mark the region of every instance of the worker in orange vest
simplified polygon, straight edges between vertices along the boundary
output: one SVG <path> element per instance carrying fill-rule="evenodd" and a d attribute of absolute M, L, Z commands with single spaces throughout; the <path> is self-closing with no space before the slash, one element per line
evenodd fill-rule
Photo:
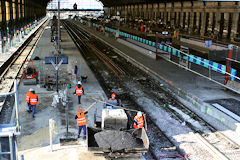
<path fill-rule="evenodd" d="M 31 88 L 30 88 L 28 93 L 27 91 L 26 97 L 26 101 L 28 106 L 28 110 L 26 110 L 30 113 L 32 109 L 30 103 L 30 97 L 32 93 L 33 89 Z"/>
<path fill-rule="evenodd" d="M 140 27 L 140 31 L 143 32 L 144 30 L 144 28 L 143 23 Z"/>
<path fill-rule="evenodd" d="M 142 128 L 144 126 L 144 122 L 142 113 L 140 112 L 139 111 L 135 117 L 134 116 L 134 121 L 133 128 L 138 129 L 138 128 Z"/>
<path fill-rule="evenodd" d="M 116 105 L 114 106 L 118 105 L 117 99 L 116 98 L 116 94 L 114 93 L 113 92 L 110 99 L 109 97 L 108 104 Z"/>
<path fill-rule="evenodd" d="M 32 116 L 34 119 L 35 115 L 34 117 L 36 106 L 38 101 L 38 97 L 36 93 L 35 95 L 35 91 L 33 90 L 31 95 L 30 96 L 30 103 L 32 110 Z"/>
<path fill-rule="evenodd" d="M 76 87 L 75 93 L 78 97 L 78 104 L 81 104 L 81 97 L 83 93 L 84 95 L 84 91 L 81 81 L 78 81 L 78 83 Z"/>
<path fill-rule="evenodd" d="M 75 119 L 77 119 L 78 129 L 78 138 L 80 138 L 81 131 L 83 128 L 84 133 L 84 137 L 83 138 L 85 141 L 86 137 L 86 121 L 85 114 L 89 113 L 88 112 L 88 111 L 83 112 L 81 107 L 78 107 L 77 109 L 78 113 L 76 114 Z"/>

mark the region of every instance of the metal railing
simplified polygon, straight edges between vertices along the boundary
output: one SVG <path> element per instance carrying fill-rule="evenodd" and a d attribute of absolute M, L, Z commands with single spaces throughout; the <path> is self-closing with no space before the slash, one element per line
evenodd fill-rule
<path fill-rule="evenodd" d="M 10 159 L 12 160 L 16 160 L 16 154 L 15 147 L 16 149 L 15 137 L 19 135 L 20 135 L 20 130 L 21 128 L 19 118 L 19 108 L 18 93 L 17 84 L 17 80 L 15 80 L 14 85 L 14 91 L 7 93 L 0 93 L 0 96 L 7 96 L 14 95 L 15 97 L 15 102 L 13 108 L 13 112 L 15 112 L 15 120 L 9 124 L 0 124 L 0 138 L 8 138 L 9 142 L 9 151 L 3 152 L 0 149 L 0 160 L 2 155 L 10 155 Z"/>

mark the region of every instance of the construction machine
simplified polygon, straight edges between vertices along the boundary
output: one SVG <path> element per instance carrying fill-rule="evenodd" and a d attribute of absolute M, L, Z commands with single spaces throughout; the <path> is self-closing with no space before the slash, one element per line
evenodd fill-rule
<path fill-rule="evenodd" d="M 37 79 L 38 73 L 34 67 L 34 65 L 33 60 L 26 60 L 25 62 L 24 60 L 23 67 L 23 79 L 24 79 L 23 81 L 24 85 L 33 85 L 37 84 Z"/>
<path fill-rule="evenodd" d="M 87 137 L 88 141 L 88 150 L 96 151 L 95 154 L 103 156 L 110 159 L 119 158 L 134 158 L 143 156 L 148 151 L 149 147 L 149 140 L 146 131 L 145 127 L 137 129 L 131 128 L 132 124 L 129 115 L 125 112 L 126 108 L 125 109 L 123 105 L 119 106 L 115 106 L 107 103 L 102 110 L 101 122 L 97 122 L 95 117 L 95 126 L 97 126 L 93 128 L 88 126 L 88 133 Z"/>

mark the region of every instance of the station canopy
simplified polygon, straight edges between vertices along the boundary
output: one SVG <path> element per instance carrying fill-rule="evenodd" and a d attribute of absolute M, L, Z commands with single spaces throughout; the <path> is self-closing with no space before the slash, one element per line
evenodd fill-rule
<path fill-rule="evenodd" d="M 103 4 L 105 7 L 116 6 L 124 5 L 135 4 L 143 4 L 154 3 L 169 2 L 173 2 L 177 0 L 100 0 Z"/>
<path fill-rule="evenodd" d="M 60 8 L 63 9 L 72 9 L 74 4 L 76 3 L 77 4 L 77 8 L 80 9 L 103 9 L 103 5 L 101 1 L 97 0 L 60 0 Z M 48 3 L 47 8 L 48 9 L 57 9 L 58 7 L 58 0 L 52 0 Z"/>
<path fill-rule="evenodd" d="M 169 2 L 173 2 L 177 0 L 94 0 L 94 1 L 102 3 L 102 6 L 107 7 L 116 6 L 132 4 L 137 4 L 154 3 Z M 49 4 L 49 2 L 55 1 L 59 1 L 57 0 L 41 0 L 42 5 L 46 6 L 46 8 Z M 60 2 L 64 2 L 66 3 L 68 1 L 72 1 L 75 2 L 71 5 L 73 5 L 74 3 L 81 4 L 81 1 L 86 1 L 84 0 L 60 0 Z M 78 8 L 82 8 L 79 4 L 78 7 Z M 39 0 L 35 0 L 33 1 L 39 2 Z M 90 1 L 92 0 L 87 0 Z"/>

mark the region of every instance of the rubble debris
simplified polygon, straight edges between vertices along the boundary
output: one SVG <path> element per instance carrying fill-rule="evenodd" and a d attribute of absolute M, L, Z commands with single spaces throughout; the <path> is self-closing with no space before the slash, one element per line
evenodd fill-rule
<path fill-rule="evenodd" d="M 138 138 L 135 138 L 131 133 L 124 131 L 109 130 L 105 130 L 100 132 L 99 132 L 94 135 L 96 141 L 99 147 L 110 149 L 113 151 L 117 151 L 125 149 L 144 148 L 142 140 Z"/>

